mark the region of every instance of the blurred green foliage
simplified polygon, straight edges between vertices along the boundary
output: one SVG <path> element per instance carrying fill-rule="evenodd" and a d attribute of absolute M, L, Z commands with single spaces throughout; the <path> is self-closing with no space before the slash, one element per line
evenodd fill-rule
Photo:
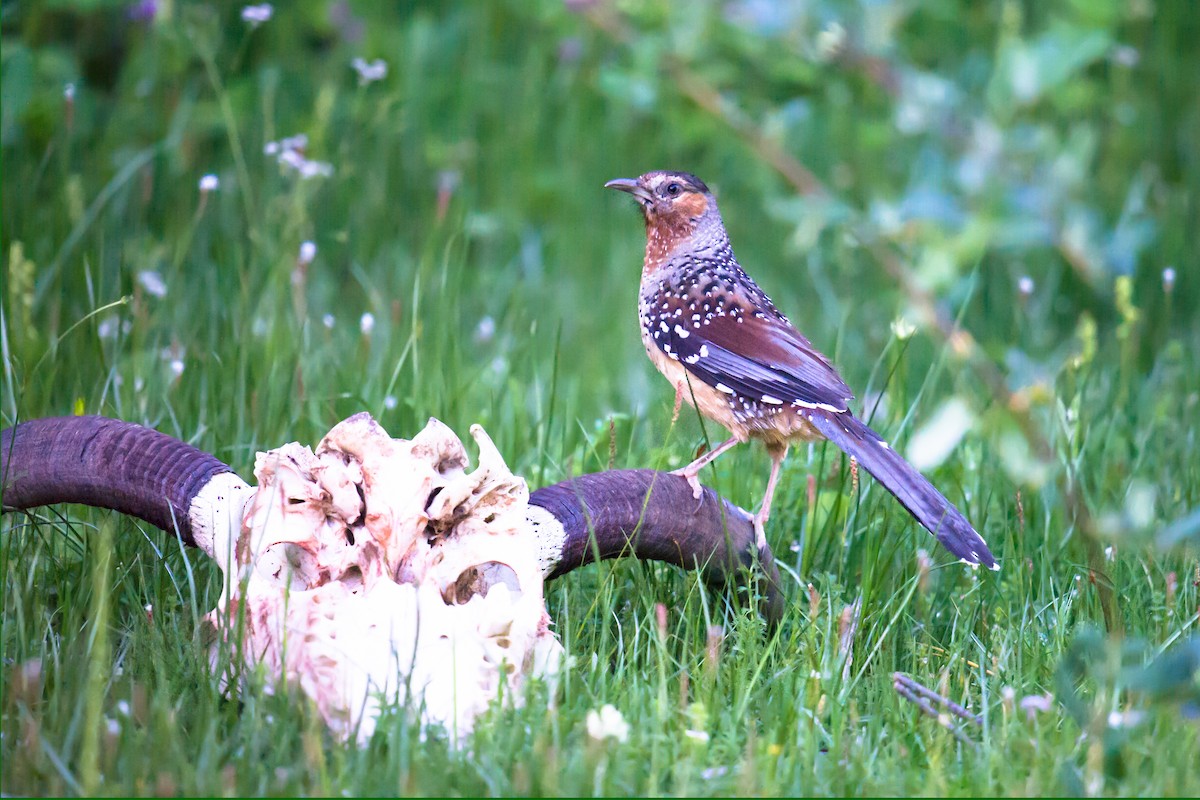
<path fill-rule="evenodd" d="M 147 423 L 214 452 L 248 477 L 255 451 L 294 440 L 313 444 L 335 421 L 365 408 L 401 437 L 434 414 L 460 432 L 480 421 L 532 486 L 612 465 L 678 467 L 712 431 L 690 416 L 670 424 L 670 392 L 642 356 L 633 309 L 643 239 L 635 210 L 602 183 L 657 168 L 688 169 L 715 188 L 739 258 L 785 312 L 836 362 L 877 426 L 901 442 L 948 406 L 969 409 L 970 427 L 933 477 L 994 544 L 1005 570 L 982 579 L 949 566 L 924 575 L 912 554 L 929 543 L 879 490 L 856 495 L 836 454 L 817 448 L 789 461 L 769 536 L 796 576 L 783 637 L 764 645 L 752 620 L 734 615 L 726 661 L 705 672 L 708 602 L 692 579 L 636 565 L 608 566 L 556 583 L 548 597 L 561 634 L 580 661 L 559 712 L 534 705 L 522 726 L 485 728 L 469 760 L 398 725 L 366 754 L 331 747 L 288 698 L 250 698 L 240 710 L 223 705 L 188 637 L 217 594 L 211 565 L 192 565 L 163 535 L 115 536 L 111 653 L 154 690 L 142 729 L 112 754 L 80 746 L 90 660 L 110 657 L 70 632 L 91 630 L 95 513 L 24 527 L 5 516 L 5 665 L 47 664 L 41 739 L 27 740 L 29 720 L 4 704 L 5 792 L 79 791 L 98 758 L 111 791 L 376 792 L 968 793 L 1083 791 L 1196 794 L 1195 723 L 1181 723 L 1175 695 L 1127 692 L 1139 673 L 1094 667 L 1122 650 L 1075 631 L 1106 622 L 1158 647 L 1195 654 L 1195 510 L 1200 507 L 1200 271 L 1194 237 L 1200 226 L 1200 13 L 1186 0 L 809 1 L 510 0 L 482 3 L 281 2 L 265 23 L 246 22 L 241 3 L 49 1 L 0 3 L 0 250 L 4 256 L 2 421 L 87 411 Z M 891 691 L 890 671 L 906 670 L 997 717 L 977 758 L 923 729 Z M 1001 684 L 1030 696 L 1060 682 L 1104 695 L 1091 712 L 1057 687 L 1070 714 L 1024 723 L 999 701 Z M 615 701 L 640 725 L 628 749 L 602 754 L 579 733 L 587 708 Z M 762 452 L 742 447 L 704 479 L 748 505 L 767 476 Z M 1109 712 L 1133 703 L 1149 716 L 1092 751 Z M 839 614 L 858 599 L 865 613 L 853 659 L 840 647 Z M 667 649 L 646 639 L 658 600 L 680 615 Z M 971 338 L 948 337 L 930 318 L 924 297 Z M 711 726 L 711 747 L 680 738 L 680 724 Z M 382 80 L 361 79 L 354 58 L 387 63 Z M 1128 670 L 1165 663 L 1157 652 L 1136 651 Z M 302 133 L 307 142 L 281 162 L 279 142 Z M 5 676 L 6 697 L 23 697 L 12 673 Z"/>

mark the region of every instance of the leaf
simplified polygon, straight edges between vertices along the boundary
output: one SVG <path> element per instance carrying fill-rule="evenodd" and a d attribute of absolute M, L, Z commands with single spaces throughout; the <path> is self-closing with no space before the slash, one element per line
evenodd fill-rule
<path fill-rule="evenodd" d="M 1034 104 L 1105 53 L 1111 45 L 1111 38 L 1106 31 L 1079 28 L 1063 23 L 1057 23 L 1032 40 L 1011 39 L 1002 46 L 996 70 L 988 87 L 988 100 L 993 110 L 1002 114 L 1013 106 L 1026 106 Z"/>

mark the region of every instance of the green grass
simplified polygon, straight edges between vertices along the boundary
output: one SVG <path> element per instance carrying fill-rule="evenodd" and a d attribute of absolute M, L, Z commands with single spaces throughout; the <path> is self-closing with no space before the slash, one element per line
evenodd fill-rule
<path fill-rule="evenodd" d="M 957 565 L 868 477 L 856 487 L 833 447 L 796 448 L 787 463 L 767 534 L 783 569 L 788 611 L 777 631 L 673 568 L 622 562 L 590 567 L 548 586 L 547 604 L 571 660 L 553 707 L 537 692 L 522 711 L 494 710 L 460 751 L 395 710 L 365 749 L 332 742 L 312 708 L 289 693 L 221 695 L 195 629 L 219 594 L 219 571 L 156 530 L 110 513 L 68 506 L 3 517 L 2 788 L 8 794 L 325 794 L 1200 794 L 1197 672 L 1162 660 L 1197 648 L 1197 524 L 1182 525 L 1183 544 L 1167 549 L 1161 532 L 1200 507 L 1200 278 L 1193 240 L 1200 183 L 1197 25 L 1186 4 L 984 5 L 960 3 L 782 6 L 779 19 L 745 22 L 736 4 L 599 4 L 588 15 L 546 2 L 353 8 L 367 23 L 357 44 L 321 2 L 289 7 L 252 32 L 232 5 L 169 4 L 153 24 L 134 23 L 109 3 L 2 8 L 3 422 L 85 411 L 149 424 L 216 454 L 249 479 L 255 452 L 295 440 L 313 445 L 339 419 L 367 409 L 395 436 L 410 436 L 434 415 L 463 435 L 477 421 L 533 487 L 611 466 L 675 468 L 721 431 L 687 413 L 671 425 L 671 392 L 640 352 L 634 309 L 642 227 L 627 199 L 603 191 L 604 180 L 664 167 L 693 170 L 717 189 L 738 256 L 785 312 L 836 362 L 886 437 L 902 448 L 947 399 L 960 398 L 976 421 L 931 477 L 992 543 L 1004 569 L 986 574 Z M 892 690 L 898 670 L 984 715 L 964 745 Z M 702 479 L 749 508 L 765 486 L 768 458 L 748 445 L 722 457 Z M 263 145 L 301 131 L 334 175 L 305 182 L 282 173 Z M 911 286 L 921 286 L 977 343 L 966 357 L 925 320 Z M 836 18 L 897 82 L 894 92 L 860 60 L 822 56 Z M 585 714 L 611 702 L 633 726 L 627 743 L 590 741 Z M 801 196 L 778 152 L 814 171 L 829 193 Z M 388 60 L 386 80 L 359 87 L 349 61 L 356 56 Z M 291 278 L 303 240 L 319 247 L 300 289 Z M 1029 717 L 1014 703 L 1050 691 L 1052 710 Z M 1037 64 L 1036 93 L 1008 72 L 1025 57 Z M 937 103 L 911 82 L 917 70 L 944 82 Z M 911 339 L 897 340 L 890 323 L 901 315 L 920 325 Z M 1112 727 L 1110 712 L 1142 712 L 1137 725 Z M 155 297 L 137 275 L 160 274 L 167 294 Z M 846 609 L 858 602 L 862 621 L 844 638 Z M 221 188 L 202 198 L 197 180 L 216 173 Z M 665 636 L 656 627 L 657 603 L 669 609 Z M 455 186 L 440 213 L 438 185 Z"/>

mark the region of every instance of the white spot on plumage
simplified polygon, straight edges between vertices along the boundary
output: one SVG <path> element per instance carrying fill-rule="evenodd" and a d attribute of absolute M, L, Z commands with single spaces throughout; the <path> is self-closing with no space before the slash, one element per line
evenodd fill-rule
<path fill-rule="evenodd" d="M 784 402 L 779 399 L 769 395 L 762 395 L 762 401 L 769 404 L 776 405 L 780 405 Z"/>
<path fill-rule="evenodd" d="M 689 331 L 688 331 L 681 326 L 676 324 L 674 328 L 674 332 L 679 338 L 684 339 L 688 338 L 690 335 Z"/>
<path fill-rule="evenodd" d="M 718 382 L 715 387 L 719 391 L 730 395 L 734 395 L 734 390 L 722 383 Z"/>
<path fill-rule="evenodd" d="M 823 410 L 835 413 L 841 413 L 847 411 L 846 407 L 837 407 L 830 404 L 808 401 L 801 399 L 795 399 L 792 403 L 793 406 L 798 407 Z"/>
<path fill-rule="evenodd" d="M 709 355 L 707 344 L 702 344 L 699 351 L 699 356 L 703 358 L 704 357 L 708 357 Z"/>

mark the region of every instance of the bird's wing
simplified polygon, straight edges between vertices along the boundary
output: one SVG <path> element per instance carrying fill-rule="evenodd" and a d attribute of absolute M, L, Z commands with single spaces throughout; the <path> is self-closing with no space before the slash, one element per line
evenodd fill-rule
<path fill-rule="evenodd" d="M 732 306 L 724 313 L 697 320 L 689 314 L 676 315 L 673 309 L 665 309 L 651 327 L 652 339 L 667 356 L 681 362 L 689 373 L 717 390 L 770 404 L 791 405 L 834 412 L 846 411 L 853 395 L 828 360 L 815 349 L 809 341 L 785 320 L 739 306 Z"/>

